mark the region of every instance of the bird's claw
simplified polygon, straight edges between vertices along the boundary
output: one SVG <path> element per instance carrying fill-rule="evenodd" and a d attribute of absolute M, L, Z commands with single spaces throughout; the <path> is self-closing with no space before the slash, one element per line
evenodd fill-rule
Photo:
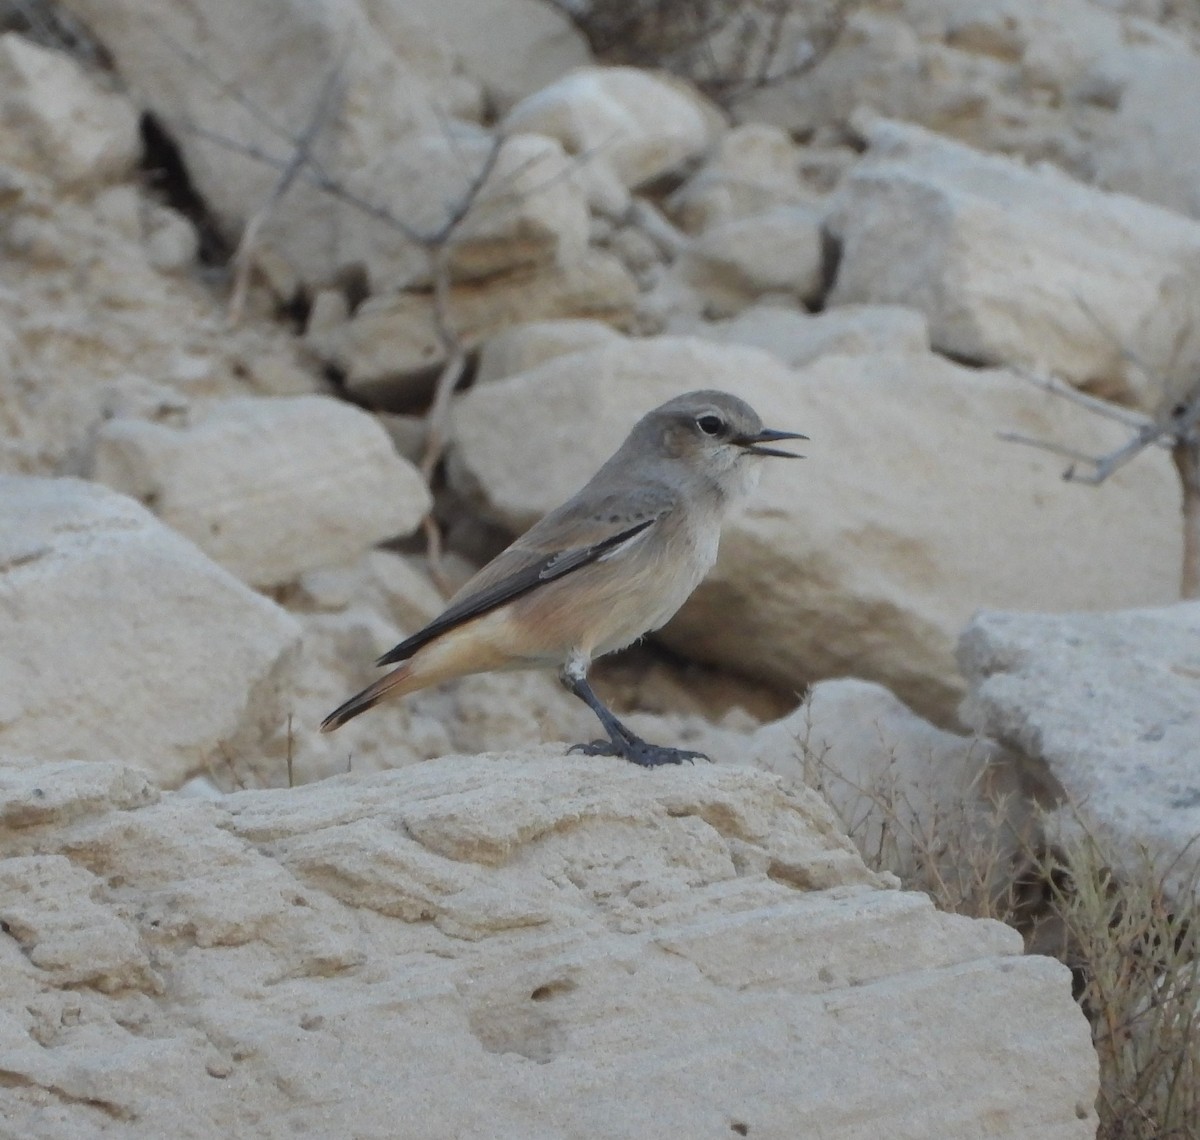
<path fill-rule="evenodd" d="M 639 739 L 633 739 L 619 743 L 602 739 L 583 744 L 576 744 L 569 749 L 569 753 L 581 753 L 587 755 L 620 755 L 632 763 L 645 767 L 653 767 L 667 765 L 677 765 L 683 762 L 694 763 L 696 759 L 709 760 L 708 756 L 701 752 L 655 745 Z"/>

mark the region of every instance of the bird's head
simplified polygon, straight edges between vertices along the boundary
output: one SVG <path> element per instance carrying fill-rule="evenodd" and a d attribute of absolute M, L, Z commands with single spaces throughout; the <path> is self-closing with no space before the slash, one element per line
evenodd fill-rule
<path fill-rule="evenodd" d="M 747 493 L 757 482 L 763 457 L 800 458 L 797 454 L 768 445 L 785 440 L 807 440 L 806 435 L 764 427 L 761 418 L 747 402 L 731 394 L 717 390 L 701 390 L 676 397 L 647 414 L 635 427 L 631 440 L 637 438 L 639 450 L 651 450 L 676 473 L 684 477 L 714 484 L 725 495 L 731 497 Z"/>

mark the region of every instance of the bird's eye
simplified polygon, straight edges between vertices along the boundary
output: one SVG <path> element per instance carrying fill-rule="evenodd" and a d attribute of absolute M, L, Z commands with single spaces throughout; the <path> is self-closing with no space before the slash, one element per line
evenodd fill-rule
<path fill-rule="evenodd" d="M 700 430 L 705 434 L 711 436 L 716 436 L 721 433 L 725 425 L 719 416 L 709 414 L 698 417 L 696 423 Z"/>

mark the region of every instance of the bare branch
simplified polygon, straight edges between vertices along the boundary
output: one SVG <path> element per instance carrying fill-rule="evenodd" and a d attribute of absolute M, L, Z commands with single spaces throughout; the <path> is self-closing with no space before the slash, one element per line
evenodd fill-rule
<path fill-rule="evenodd" d="M 169 48 L 175 52 L 188 64 L 208 80 L 215 90 L 226 96 L 249 114 L 252 118 L 282 141 L 292 142 L 291 132 L 267 113 L 262 107 L 249 98 L 236 81 L 223 77 L 203 58 L 166 32 L 160 29 L 157 34 Z"/>
<path fill-rule="evenodd" d="M 1096 462 L 1095 457 L 1087 453 L 1050 441 L 1041 440 L 1018 433 L 1012 432 L 996 432 L 997 438 L 1004 441 L 1016 443 L 1032 447 L 1041 450 L 1078 462 L 1091 464 Z"/>
<path fill-rule="evenodd" d="M 240 322 L 248 290 L 253 261 L 252 256 L 260 229 L 269 219 L 275 208 L 288 192 L 305 166 L 312 162 L 312 149 L 320 133 L 326 124 L 340 88 L 344 61 L 344 56 L 335 63 L 322 86 L 308 122 L 296 140 L 292 157 L 284 167 L 268 199 L 246 223 L 237 248 L 231 260 L 234 270 L 234 280 L 228 311 L 230 324 L 237 326 Z"/>
<path fill-rule="evenodd" d="M 1073 402 L 1103 417 L 1120 423 L 1128 427 L 1140 429 L 1145 423 L 1147 418 L 1142 414 L 1128 410 L 1082 391 L 1052 376 L 1039 373 L 1020 365 L 1009 365 L 1009 369 L 1043 390 Z"/>
<path fill-rule="evenodd" d="M 389 210 L 360 195 L 323 168 L 312 151 L 327 121 L 341 75 L 344 56 L 328 77 L 303 132 L 293 138 L 237 86 L 227 84 L 204 63 L 179 44 L 175 49 L 273 134 L 287 141 L 291 149 L 290 158 L 282 159 L 259 147 L 186 120 L 181 126 L 193 134 L 280 172 L 268 201 L 247 221 L 235 260 L 237 272 L 230 313 L 239 316 L 244 302 L 250 255 L 262 225 L 298 179 L 403 235 L 426 254 L 432 285 L 434 326 L 446 358 L 426 416 L 426 439 L 420 469 L 429 485 L 446 446 L 450 401 L 465 369 L 466 353 L 450 312 L 451 283 L 450 258 L 455 236 L 481 200 L 486 185 L 488 203 L 502 202 L 508 184 L 514 187 L 535 159 L 508 172 L 502 180 L 494 178 L 507 135 L 495 131 L 488 149 L 459 196 L 448 206 L 439 226 L 424 233 Z M 439 566 L 441 536 L 432 513 L 423 521 L 430 566 L 436 581 L 445 585 Z M 552 178 L 568 177 L 570 169 L 556 171 Z M 538 187 L 523 187 L 521 194 L 537 193 Z M 444 126 L 452 143 L 454 138 L 448 123 Z"/>
<path fill-rule="evenodd" d="M 1169 448 L 1180 480 L 1183 529 L 1183 556 L 1181 572 L 1181 597 L 1200 598 L 1200 378 L 1195 379 L 1178 398 L 1162 404 L 1153 417 L 1119 408 L 1079 391 L 1056 379 L 1019 368 L 1014 370 L 1044 390 L 1078 404 L 1093 413 L 1118 422 L 1132 433 L 1122 445 L 1103 455 L 1093 456 L 1063 445 L 1010 432 L 997 433 L 999 438 L 1056 454 L 1072 461 L 1063 473 L 1064 480 L 1098 486 L 1149 447 Z M 1075 296 L 1080 308 L 1108 334 L 1083 298 Z M 1123 356 L 1142 367 L 1133 355 L 1122 348 Z M 1090 469 L 1080 473 L 1077 464 Z"/>
<path fill-rule="evenodd" d="M 1071 295 L 1076 304 L 1089 319 L 1096 329 L 1117 351 L 1123 360 L 1134 365 L 1149 379 L 1154 372 L 1149 365 L 1118 338 L 1104 322 L 1095 310 L 1077 290 L 1071 290 Z"/>
<path fill-rule="evenodd" d="M 366 215 L 397 230 L 416 245 L 428 245 L 427 237 L 397 217 L 389 210 L 359 196 L 314 165 L 310 164 L 300 170 L 299 176 L 318 189 L 351 205 Z M 185 120 L 179 125 L 189 132 L 267 166 L 284 172 L 290 164 L 290 160 L 278 158 L 252 144 L 248 144 L 201 126 L 193 121 Z"/>
<path fill-rule="evenodd" d="M 493 137 L 492 144 L 483 162 L 459 199 L 458 203 L 452 206 L 441 229 L 431 236 L 428 244 L 432 245 L 444 243 L 451 237 L 455 230 L 465 219 L 475 205 L 479 195 L 495 168 L 506 138 L 503 132 L 497 132 Z M 511 172 L 509 178 L 515 178 L 520 170 Z"/>

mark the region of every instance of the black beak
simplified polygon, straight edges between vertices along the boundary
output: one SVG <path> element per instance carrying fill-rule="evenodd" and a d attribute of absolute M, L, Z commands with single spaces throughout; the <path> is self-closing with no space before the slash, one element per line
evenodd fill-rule
<path fill-rule="evenodd" d="M 764 429 L 753 435 L 740 437 L 733 440 L 735 444 L 744 448 L 747 453 L 758 455 L 788 458 L 802 458 L 805 456 L 774 448 L 758 446 L 759 444 L 786 440 L 808 440 L 807 435 L 771 429 Z"/>

